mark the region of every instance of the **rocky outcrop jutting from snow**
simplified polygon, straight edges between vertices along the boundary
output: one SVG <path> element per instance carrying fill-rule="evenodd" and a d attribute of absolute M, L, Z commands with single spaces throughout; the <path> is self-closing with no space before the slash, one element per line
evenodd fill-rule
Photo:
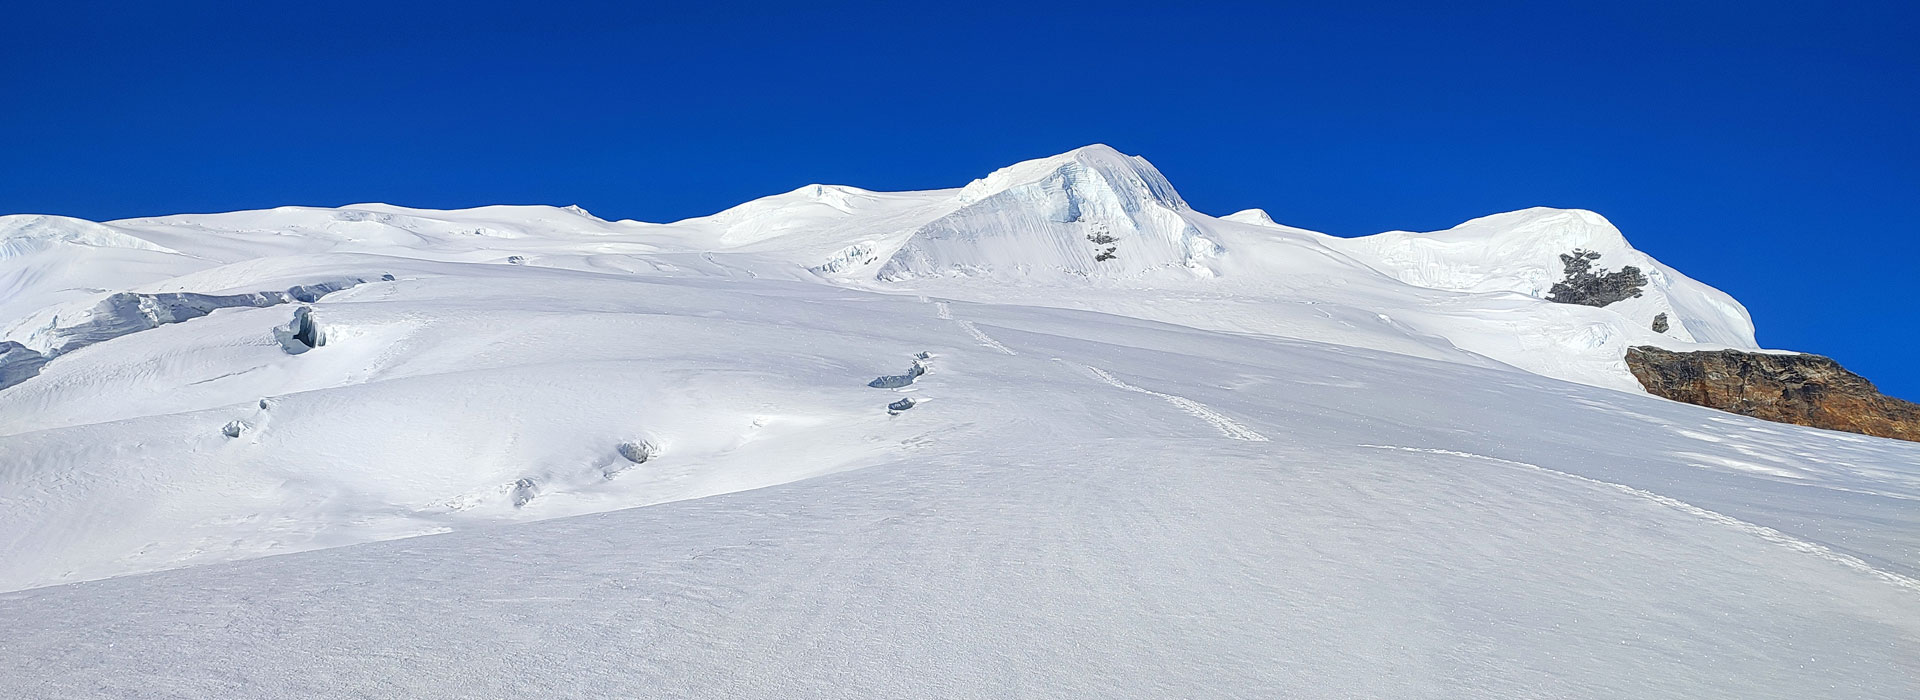
<path fill-rule="evenodd" d="M 1734 350 L 1678 352 L 1647 346 L 1630 347 L 1626 358 L 1630 368 L 1649 392 L 1662 397 L 1771 421 L 1920 442 L 1920 405 L 1881 394 L 1871 382 L 1847 370 L 1830 358 L 1808 354 L 1749 353 Z"/>
<path fill-rule="evenodd" d="M 1599 253 L 1576 248 L 1573 252 L 1558 256 L 1565 268 L 1566 278 L 1552 286 L 1546 298 L 1553 302 L 1601 307 L 1606 307 L 1614 303 L 1641 296 L 1648 280 L 1638 267 L 1627 265 L 1616 271 L 1594 268 L 1594 264 L 1603 256 Z"/>

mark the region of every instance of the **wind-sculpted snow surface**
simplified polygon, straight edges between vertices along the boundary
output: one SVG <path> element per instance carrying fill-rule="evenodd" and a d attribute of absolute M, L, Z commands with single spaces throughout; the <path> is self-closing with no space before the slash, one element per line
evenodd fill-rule
<path fill-rule="evenodd" d="M 1006 168 L 964 188 L 899 194 L 814 185 L 670 225 L 602 220 L 576 208 L 501 207 L 439 212 L 373 204 L 92 222 L 0 216 L 0 448 L 0 697 L 1361 697 L 1908 698 L 1920 696 L 1920 445 L 1764 422 L 1646 396 L 1620 359 L 1628 346 L 1752 348 L 1752 329 L 1738 303 L 1637 253 L 1592 212 L 1535 209 L 1473 221 L 1449 231 L 1343 240 L 1282 225 L 1260 211 L 1215 218 L 1193 211 L 1152 165 L 1099 146 Z M 1547 300 L 1571 250 L 1600 252 L 1597 266 L 1643 270 L 1644 294 L 1593 308 Z"/>

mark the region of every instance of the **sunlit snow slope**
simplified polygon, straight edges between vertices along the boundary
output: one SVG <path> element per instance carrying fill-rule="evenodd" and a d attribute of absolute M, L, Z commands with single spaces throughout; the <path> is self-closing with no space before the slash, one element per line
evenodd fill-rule
<path fill-rule="evenodd" d="M 1920 445 L 1772 424 L 1643 394 L 1621 360 L 1627 345 L 1755 348 L 1750 320 L 1735 300 L 1644 255 L 1594 212 L 1539 209 L 1490 216 L 1441 232 L 1342 239 L 1280 225 L 1258 209 L 1218 218 L 1195 212 L 1151 164 L 1098 145 L 1000 170 L 958 189 L 897 194 L 815 185 L 672 224 L 604 221 L 576 208 L 497 207 L 445 212 L 361 204 L 94 223 L 39 215 L 0 220 L 0 477 L 0 697 L 594 696 L 719 697 L 1915 697 L 1920 675 Z M 1598 308 L 1545 301 L 1573 249 L 1646 272 L 1642 295 Z"/>

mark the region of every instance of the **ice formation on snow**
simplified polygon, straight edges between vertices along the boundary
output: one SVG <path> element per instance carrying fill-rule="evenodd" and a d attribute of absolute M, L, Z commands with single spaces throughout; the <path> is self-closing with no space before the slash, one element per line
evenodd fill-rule
<path fill-rule="evenodd" d="M 617 452 L 625 459 L 634 464 L 644 464 L 659 454 L 659 447 L 651 441 L 642 439 L 623 442 L 617 447 Z"/>
<path fill-rule="evenodd" d="M 288 354 L 298 355 L 326 344 L 326 333 L 313 318 L 311 307 L 302 305 L 294 310 L 291 321 L 287 325 L 274 328 L 274 338 Z"/>
<path fill-rule="evenodd" d="M 881 376 L 869 382 L 868 386 L 873 388 L 892 389 L 904 388 L 913 384 L 915 380 L 924 375 L 929 370 L 926 362 L 928 355 L 924 352 L 917 355 L 906 372 L 899 375 L 887 375 Z"/>
<path fill-rule="evenodd" d="M 0 341 L 0 390 L 23 382 L 37 375 L 49 359 L 43 354 L 14 341 Z"/>

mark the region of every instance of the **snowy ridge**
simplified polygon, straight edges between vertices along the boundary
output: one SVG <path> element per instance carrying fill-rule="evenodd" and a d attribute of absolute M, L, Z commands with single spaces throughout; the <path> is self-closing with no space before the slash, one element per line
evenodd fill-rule
<path fill-rule="evenodd" d="M 1233 222 L 1266 226 L 1277 226 L 1277 224 L 1267 212 L 1258 208 L 1251 208 L 1221 217 L 1221 220 Z"/>
<path fill-rule="evenodd" d="M 1649 320 L 1663 314 L 1673 319 L 1667 337 L 1683 342 L 1700 342 L 1739 348 L 1757 348 L 1751 319 L 1743 307 L 1723 293 L 1680 274 L 1630 246 L 1618 229 L 1600 215 L 1590 211 L 1535 208 L 1474 219 L 1446 231 L 1427 233 L 1389 232 L 1343 242 L 1342 249 L 1407 283 L 1430 288 L 1466 292 L 1513 292 L 1546 299 L 1552 286 L 1565 276 L 1559 256 L 1579 249 L 1599 254 L 1595 263 L 1615 269 L 1630 266 L 1643 270 L 1649 280 L 1643 296 L 1609 304 L 1607 308 L 1627 317 Z"/>

